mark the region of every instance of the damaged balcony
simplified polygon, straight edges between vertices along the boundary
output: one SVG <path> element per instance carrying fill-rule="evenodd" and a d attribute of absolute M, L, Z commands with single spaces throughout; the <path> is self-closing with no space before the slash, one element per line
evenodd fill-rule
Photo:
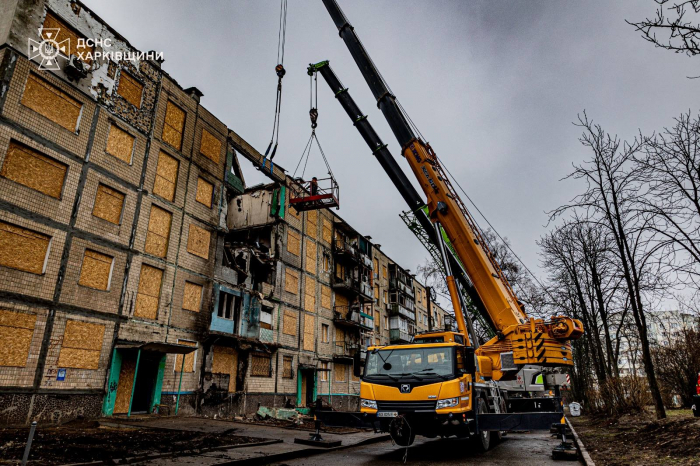
<path fill-rule="evenodd" d="M 352 361 L 354 356 L 359 349 L 359 345 L 357 342 L 347 341 L 341 341 L 335 343 L 333 355 L 333 359 L 337 361 Z"/>
<path fill-rule="evenodd" d="M 389 292 L 389 302 L 386 306 L 390 316 L 396 316 L 400 315 L 409 319 L 415 322 L 415 305 L 414 301 L 406 296 L 402 293 L 397 291 Z"/>
<path fill-rule="evenodd" d="M 394 316 L 390 318 L 390 339 L 391 343 L 410 343 L 413 339 L 413 335 L 415 335 L 415 324 L 402 316 Z"/>
<path fill-rule="evenodd" d="M 361 329 L 372 330 L 374 327 L 374 321 L 373 317 L 361 311 L 361 307 L 355 305 L 353 306 L 334 306 L 334 316 L 333 321 L 336 326 L 354 329 Z"/>

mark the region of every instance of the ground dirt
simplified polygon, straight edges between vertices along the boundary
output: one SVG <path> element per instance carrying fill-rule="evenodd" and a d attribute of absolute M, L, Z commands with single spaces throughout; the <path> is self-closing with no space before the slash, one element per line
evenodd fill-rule
<path fill-rule="evenodd" d="M 143 427 L 121 428 L 100 426 L 97 421 L 77 421 L 60 426 L 38 427 L 35 434 L 30 455 L 30 464 L 52 465 L 79 462 L 106 461 L 152 453 L 161 453 L 195 451 L 215 447 L 259 442 L 265 439 L 235 435 L 235 429 L 217 433 L 211 433 L 175 430 L 151 429 Z M 18 464 L 24 451 L 29 430 L 28 428 L 0 428 L 0 464 Z"/>
<path fill-rule="evenodd" d="M 255 414 L 253 417 L 245 418 L 236 418 L 236 422 L 247 423 L 266 426 L 270 426 L 308 431 L 315 431 L 315 423 L 312 417 L 307 417 L 301 418 L 297 421 L 277 419 L 272 417 L 263 417 Z M 356 433 L 364 431 L 371 431 L 371 429 L 363 429 L 344 427 L 338 427 L 322 425 L 321 432 L 325 432 L 337 434 L 345 434 Z"/>
<path fill-rule="evenodd" d="M 652 413 L 645 413 L 623 416 L 618 419 L 588 417 L 570 418 L 585 447 L 597 465 L 602 466 L 643 465 L 700 465 L 700 418 L 694 418 L 689 410 L 669 410 L 667 419 L 656 420 Z"/>

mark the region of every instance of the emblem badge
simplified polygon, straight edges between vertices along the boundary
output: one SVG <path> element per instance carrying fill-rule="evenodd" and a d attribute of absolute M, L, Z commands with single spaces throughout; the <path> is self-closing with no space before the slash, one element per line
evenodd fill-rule
<path fill-rule="evenodd" d="M 410 385 L 408 384 L 402 384 L 400 388 L 401 393 L 410 393 L 411 391 Z"/>

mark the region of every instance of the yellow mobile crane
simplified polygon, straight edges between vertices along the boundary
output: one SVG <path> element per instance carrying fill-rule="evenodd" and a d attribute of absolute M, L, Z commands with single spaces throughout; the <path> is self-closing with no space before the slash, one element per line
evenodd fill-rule
<path fill-rule="evenodd" d="M 573 366 L 570 341 L 579 338 L 583 332 L 582 322 L 563 315 L 546 320 L 528 317 L 485 241 L 478 227 L 449 180 L 441 163 L 429 144 L 416 135 L 408 119 L 335 0 L 322 0 L 376 99 L 428 201 L 417 193 L 388 150 L 325 60 L 309 67 L 308 74 L 321 74 L 413 212 L 432 243 L 439 248 L 459 331 L 434 331 L 417 335 L 412 344 L 369 347 L 362 376 L 360 397 L 361 413 L 353 418 L 390 434 L 399 445 L 410 445 L 416 435 L 474 437 L 478 448 L 485 450 L 489 448 L 492 436 L 508 430 L 549 429 L 552 423 L 564 421 L 559 399 L 531 398 L 514 404 L 498 381 L 512 380 L 525 365 L 545 367 Z M 471 298 L 488 324 L 495 330 L 495 336 L 479 347 L 459 289 L 460 285 Z M 326 412 L 317 414 L 329 424 L 338 416 Z M 443 232 L 449 240 L 454 254 L 444 245 Z M 358 376 L 361 363 L 357 354 L 354 365 Z M 428 216 L 422 208 L 427 205 Z"/>

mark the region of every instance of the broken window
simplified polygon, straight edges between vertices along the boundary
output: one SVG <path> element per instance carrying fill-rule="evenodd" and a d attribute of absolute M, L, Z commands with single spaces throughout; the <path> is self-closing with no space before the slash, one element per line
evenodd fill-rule
<path fill-rule="evenodd" d="M 272 373 L 271 364 L 271 357 L 267 354 L 255 353 L 252 355 L 251 372 L 251 376 L 266 377 L 271 377 Z"/>
<path fill-rule="evenodd" d="M 104 338 L 105 324 L 96 324 L 67 319 L 58 360 L 58 367 L 85 369 L 94 370 L 98 369 L 100 356 Z"/>
<path fill-rule="evenodd" d="M 110 127 L 107 142 L 106 152 L 120 160 L 128 164 L 132 164 L 132 157 L 134 149 L 135 137 L 113 124 Z"/>
<path fill-rule="evenodd" d="M 318 375 L 320 381 L 328 381 L 328 373 L 330 370 L 330 363 L 325 361 L 321 361 L 319 364 L 319 368 Z"/>
<path fill-rule="evenodd" d="M 0 266 L 7 267 L 36 274 L 43 274 L 45 270 L 46 259 L 49 249 L 51 237 L 47 235 L 13 225 L 4 222 L 0 222 Z"/>
<path fill-rule="evenodd" d="M 33 74 L 29 74 L 21 102 L 25 106 L 72 132 L 76 132 L 83 104 L 46 81 Z"/>
<path fill-rule="evenodd" d="M 219 302 L 217 312 L 217 316 L 222 319 L 231 320 L 237 321 L 237 316 L 240 298 L 238 298 L 234 295 L 221 290 L 219 297 Z"/>
<path fill-rule="evenodd" d="M 78 284 L 83 286 L 100 290 L 108 290 L 110 285 L 111 277 L 113 266 L 113 257 L 86 248 L 84 255 Z"/>
<path fill-rule="evenodd" d="M 121 221 L 123 205 L 124 204 L 125 194 L 108 187 L 100 183 L 98 186 L 92 213 L 93 216 L 103 219 L 114 224 L 119 225 Z"/>
<path fill-rule="evenodd" d="M 36 321 L 36 314 L 21 313 L 4 310 L 0 310 L 0 366 L 25 367 L 27 362 Z"/>
<path fill-rule="evenodd" d="M 12 140 L 10 144 L 1 170 L 0 176 L 11 180 L 54 198 L 60 199 L 68 167 L 66 164 L 57 161 L 25 145 Z"/>
<path fill-rule="evenodd" d="M 143 84 L 126 72 L 123 69 L 120 74 L 119 84 L 116 92 L 128 102 L 135 106 L 137 108 L 141 108 L 143 91 L 144 87 Z"/>
<path fill-rule="evenodd" d="M 171 213 L 155 205 L 151 205 L 149 221 L 144 250 L 148 253 L 158 257 L 164 258 L 167 254 L 172 217 Z"/>
<path fill-rule="evenodd" d="M 179 160 L 160 150 L 158 158 L 155 181 L 152 193 L 172 202 L 174 200 L 179 166 Z"/>
<path fill-rule="evenodd" d="M 196 197 L 196 201 L 204 205 L 209 208 L 211 208 L 213 199 L 213 193 L 214 185 L 211 183 L 200 177 L 197 182 Z"/>
<path fill-rule="evenodd" d="M 260 313 L 260 327 L 266 329 L 272 329 L 272 308 L 262 305 Z"/>
<path fill-rule="evenodd" d="M 185 111 L 169 100 L 167 103 L 166 108 L 165 120 L 162 135 L 162 140 L 166 143 L 178 150 L 181 150 L 186 115 Z"/>
<path fill-rule="evenodd" d="M 293 366 L 293 356 L 283 356 L 283 370 L 282 377 L 288 379 L 293 379 L 294 377 Z"/>
<path fill-rule="evenodd" d="M 214 162 L 218 164 L 219 163 L 222 145 L 221 141 L 211 134 L 210 132 L 203 128 L 202 133 L 200 147 L 200 153 Z"/>

